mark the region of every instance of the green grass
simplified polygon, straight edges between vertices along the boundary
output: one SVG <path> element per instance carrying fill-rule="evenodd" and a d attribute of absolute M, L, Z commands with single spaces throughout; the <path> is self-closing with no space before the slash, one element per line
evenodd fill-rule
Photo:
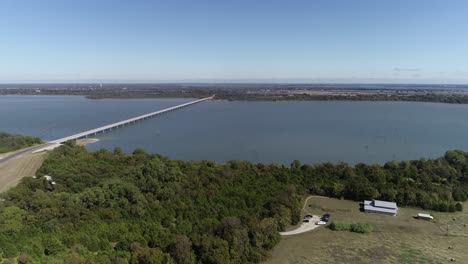
<path fill-rule="evenodd" d="M 431 263 L 435 263 L 432 259 L 422 253 L 421 250 L 408 248 L 401 248 L 401 253 L 398 259 L 398 262 L 404 264 L 422 263 L 426 263 L 430 264 Z"/>
<path fill-rule="evenodd" d="M 321 227 L 313 231 L 299 235 L 288 237 L 284 237 L 280 243 L 274 250 L 271 259 L 266 263 L 403 263 L 448 263 L 450 258 L 454 258 L 457 263 L 468 263 L 468 226 L 468 216 L 467 211 L 455 213 L 442 213 L 414 208 L 400 208 L 397 216 L 393 216 L 365 213 L 359 211 L 359 202 L 317 197 L 309 200 L 305 208 L 308 212 L 319 215 L 325 213 L 331 213 L 330 221 L 354 223 L 371 224 L 374 228 L 373 233 L 363 234 L 334 231 Z M 435 221 L 426 221 L 413 218 L 419 212 L 429 212 L 435 217 Z"/>

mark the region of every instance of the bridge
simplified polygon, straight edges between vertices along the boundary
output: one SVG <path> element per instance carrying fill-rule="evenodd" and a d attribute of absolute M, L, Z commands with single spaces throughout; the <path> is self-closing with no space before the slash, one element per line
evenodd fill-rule
<path fill-rule="evenodd" d="M 66 137 L 54 140 L 48 143 L 59 143 L 57 144 L 63 143 L 67 141 L 73 140 L 77 140 L 89 137 L 89 136 L 93 136 L 99 133 L 104 133 L 112 130 L 118 128 L 122 127 L 147 119 L 152 118 L 165 113 L 177 110 L 208 100 L 213 99 L 214 95 L 213 96 L 186 103 L 161 110 L 143 115 L 132 118 L 115 123 L 107 125 L 83 132 Z"/>
<path fill-rule="evenodd" d="M 199 103 L 209 100 L 213 99 L 215 95 L 201 99 L 178 105 L 157 111 L 125 120 L 82 132 L 73 135 L 58 139 L 50 141 L 44 144 L 17 151 L 12 154 L 0 159 L 0 163 L 5 162 L 16 157 L 33 152 L 33 153 L 53 149 L 59 146 L 63 143 L 67 141 L 79 140 L 85 138 L 96 135 L 100 133 L 105 133 L 115 129 L 130 125 L 140 121 L 155 117 L 163 114 L 177 110 Z"/>

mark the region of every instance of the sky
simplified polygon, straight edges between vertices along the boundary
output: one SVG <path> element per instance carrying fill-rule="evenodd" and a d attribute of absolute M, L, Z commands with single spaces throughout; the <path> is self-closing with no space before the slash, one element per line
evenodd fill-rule
<path fill-rule="evenodd" d="M 340 0 L 254 0 L 169 0 L 163 1 L 127 0 L 1 0 L 0 5 L 0 83 L 25 82 L 270 82 L 361 83 L 451 83 L 468 84 L 468 0 Z"/>

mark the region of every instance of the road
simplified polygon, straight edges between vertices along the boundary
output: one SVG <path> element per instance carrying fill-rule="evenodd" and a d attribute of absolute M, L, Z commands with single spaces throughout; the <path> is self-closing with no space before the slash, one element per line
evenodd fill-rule
<path fill-rule="evenodd" d="M 324 198 L 321 196 L 310 196 L 308 197 L 307 197 L 304 203 L 302 210 L 305 214 L 309 214 L 313 215 L 313 216 L 312 220 L 311 218 L 308 223 L 302 222 L 300 226 L 297 228 L 293 230 L 284 232 L 280 232 L 280 235 L 285 236 L 294 235 L 303 233 L 308 232 L 315 229 L 319 227 L 321 225 L 316 225 L 316 224 L 320 219 L 321 218 L 317 215 L 312 214 L 312 213 L 307 210 L 307 204 L 310 198 Z"/>
<path fill-rule="evenodd" d="M 280 232 L 280 235 L 285 236 L 294 235 L 303 233 L 308 232 L 315 229 L 316 228 L 320 227 L 320 225 L 316 225 L 316 221 L 317 223 L 320 219 L 319 216 L 315 215 L 313 217 L 308 223 L 302 222 L 300 226 L 296 229 L 289 231 L 284 232 Z"/>
<path fill-rule="evenodd" d="M 56 143 L 47 143 L 43 144 L 27 148 L 16 151 L 10 154 L 7 154 L 5 157 L 1 158 L 0 159 L 0 164 L 10 160 L 21 156 L 27 154 L 31 153 L 37 150 L 46 148 L 55 144 Z"/>

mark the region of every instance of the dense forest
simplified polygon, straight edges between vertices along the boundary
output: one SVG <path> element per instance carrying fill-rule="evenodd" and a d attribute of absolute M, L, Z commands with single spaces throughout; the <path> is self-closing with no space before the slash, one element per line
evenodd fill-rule
<path fill-rule="evenodd" d="M 12 151 L 31 146 L 37 144 L 41 144 L 42 140 L 39 138 L 23 135 L 9 134 L 4 132 L 0 132 L 0 153 L 4 153 Z"/>
<path fill-rule="evenodd" d="M 20 263 L 46 262 L 53 263 L 257 263 L 268 257 L 268 252 L 281 240 L 278 231 L 299 221 L 302 198 L 309 193 L 358 200 L 376 198 L 395 201 L 402 206 L 416 206 L 443 211 L 462 210 L 460 202 L 468 198 L 468 152 L 450 151 L 440 159 L 393 162 L 383 165 L 368 165 L 326 164 L 304 165 L 295 160 L 290 166 L 255 164 L 245 161 L 231 161 L 221 164 L 210 161 L 178 161 L 155 155 L 150 155 L 140 148 L 132 154 L 124 154 L 118 147 L 112 152 L 104 150 L 92 152 L 71 143 L 52 151 L 34 178 L 24 178 L 20 184 L 3 195 L 0 205 L 0 253 L 3 258 L 17 258 Z M 52 175 L 56 185 L 51 185 L 42 175 Z"/>

